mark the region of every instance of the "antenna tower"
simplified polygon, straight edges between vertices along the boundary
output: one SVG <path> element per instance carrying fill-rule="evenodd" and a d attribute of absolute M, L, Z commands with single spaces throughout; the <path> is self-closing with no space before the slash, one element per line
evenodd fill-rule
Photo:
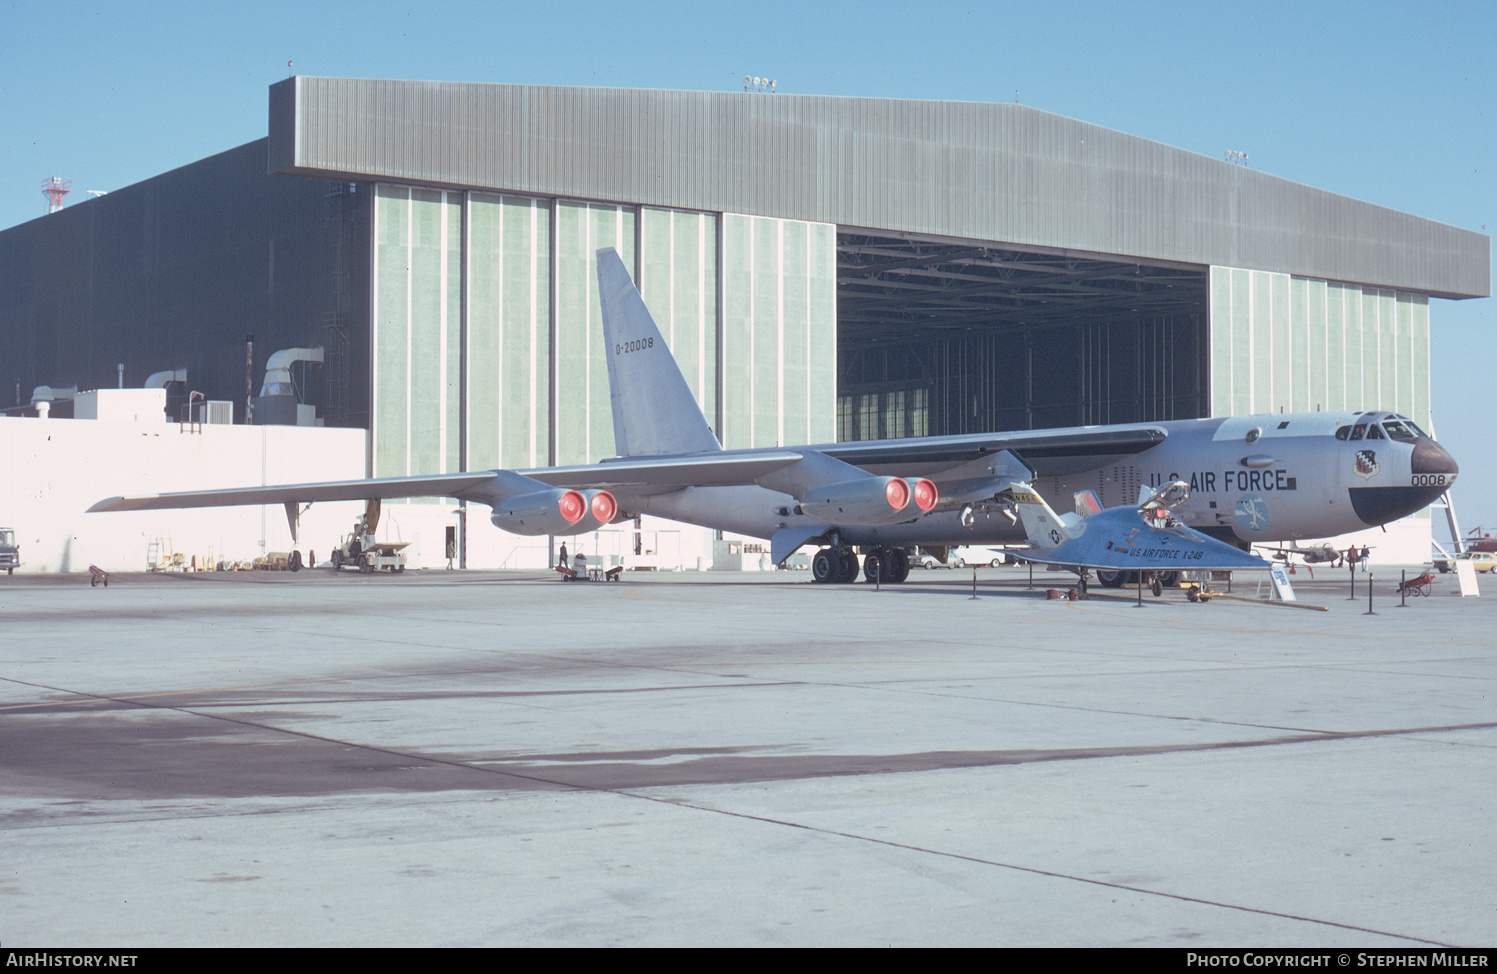
<path fill-rule="evenodd" d="M 61 209 L 63 205 L 62 200 L 65 195 L 70 192 L 72 182 L 53 175 L 42 182 L 42 192 L 49 200 L 48 213 L 54 213 Z"/>

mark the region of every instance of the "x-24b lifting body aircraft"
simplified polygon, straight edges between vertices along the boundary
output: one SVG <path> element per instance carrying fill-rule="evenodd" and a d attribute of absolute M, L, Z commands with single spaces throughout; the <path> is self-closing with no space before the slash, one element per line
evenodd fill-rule
<path fill-rule="evenodd" d="M 1091 490 L 1102 508 L 1138 504 L 1144 490 L 1184 482 L 1190 494 L 1171 509 L 1175 521 L 1221 541 L 1240 544 L 1332 536 L 1396 520 L 1429 505 L 1453 483 L 1459 469 L 1448 452 L 1404 417 L 1385 412 L 1315 412 L 732 450 L 722 449 L 619 257 L 611 247 L 596 255 L 618 457 L 598 463 L 517 471 L 500 470 L 110 498 L 92 506 L 91 512 L 281 503 L 294 527 L 298 505 L 319 501 L 441 496 L 488 504 L 496 527 L 525 535 L 575 535 L 643 513 L 769 540 L 776 565 L 805 543 L 819 542 L 812 575 L 819 581 L 852 581 L 860 567 L 852 548 L 861 547 L 882 579 L 899 582 L 909 570 L 902 548 L 911 545 L 1025 544 L 1028 533 L 1016 513 L 1012 487 L 1022 483 L 1070 510 L 1075 493 Z M 1172 566 L 1139 564 L 1143 570 Z"/>

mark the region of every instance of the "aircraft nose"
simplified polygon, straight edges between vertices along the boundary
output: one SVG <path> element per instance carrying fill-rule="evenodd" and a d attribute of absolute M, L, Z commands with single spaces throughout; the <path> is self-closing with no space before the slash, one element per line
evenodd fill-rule
<path fill-rule="evenodd" d="M 1359 519 L 1369 526 L 1379 526 L 1417 512 L 1437 500 L 1454 481 L 1458 466 L 1452 455 L 1432 438 L 1418 437 L 1410 459 L 1411 485 L 1387 487 L 1352 487 L 1350 491 L 1352 507 Z"/>
<path fill-rule="evenodd" d="M 1458 473 L 1458 466 L 1452 455 L 1442 446 L 1430 437 L 1419 437 L 1415 444 L 1411 459 L 1411 473 L 1416 474 L 1441 474 L 1454 475 Z"/>

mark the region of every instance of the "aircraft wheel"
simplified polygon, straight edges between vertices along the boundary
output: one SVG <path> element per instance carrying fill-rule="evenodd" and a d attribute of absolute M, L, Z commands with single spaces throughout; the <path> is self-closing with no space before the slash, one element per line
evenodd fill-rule
<path fill-rule="evenodd" d="M 889 560 L 890 553 L 887 549 L 879 547 L 872 550 L 865 555 L 863 563 L 864 576 L 867 582 L 876 584 L 891 580 L 891 574 Z"/>
<path fill-rule="evenodd" d="M 890 548 L 889 553 L 889 576 L 888 581 L 893 584 L 903 583 L 908 577 L 910 570 L 910 563 L 907 553 L 901 548 Z"/>
<path fill-rule="evenodd" d="M 288 560 L 288 569 L 293 572 L 299 571 L 303 566 L 302 558 L 298 550 L 293 550 Z"/>
<path fill-rule="evenodd" d="M 821 549 L 813 556 L 811 568 L 813 580 L 819 583 L 829 583 L 837 581 L 840 574 L 841 566 L 840 559 L 835 556 L 832 549 Z"/>
<path fill-rule="evenodd" d="M 839 575 L 836 580 L 841 583 L 848 583 L 856 581 L 860 566 L 856 554 L 849 549 L 843 549 L 839 555 L 841 562 Z"/>
<path fill-rule="evenodd" d="M 1150 589 L 1155 598 L 1162 597 L 1163 585 L 1159 576 L 1155 575 L 1150 584 Z"/>
<path fill-rule="evenodd" d="M 1129 573 L 1122 571 L 1115 571 L 1097 570 L 1097 579 L 1105 588 L 1120 588 L 1124 583 L 1126 577 Z"/>

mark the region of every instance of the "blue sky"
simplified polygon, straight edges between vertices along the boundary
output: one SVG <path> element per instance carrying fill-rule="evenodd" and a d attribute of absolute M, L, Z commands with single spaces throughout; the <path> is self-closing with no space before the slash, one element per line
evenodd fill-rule
<path fill-rule="evenodd" d="M 1497 5 L 1490 2 L 1022 3 L 468 3 L 178 3 L 0 2 L 0 229 L 43 215 L 42 181 L 53 174 L 72 180 L 74 203 L 90 189 L 110 191 L 266 135 L 267 86 L 293 73 L 305 75 L 739 91 L 744 74 L 774 77 L 784 93 L 1021 103 L 1220 158 L 1227 148 L 1246 152 L 1254 169 L 1482 233 L 1497 229 L 1497 48 Z M 1483 523 L 1497 534 L 1497 441 L 1490 412 L 1497 348 L 1491 299 L 1431 302 L 1435 427 L 1464 470 L 1454 494 L 1464 529 Z"/>

